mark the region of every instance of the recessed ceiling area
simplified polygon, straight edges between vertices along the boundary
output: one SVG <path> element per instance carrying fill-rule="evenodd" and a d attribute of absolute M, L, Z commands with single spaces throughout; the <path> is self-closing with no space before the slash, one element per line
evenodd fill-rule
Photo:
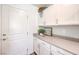
<path fill-rule="evenodd" d="M 41 12 L 51 5 L 54 5 L 52 4 L 34 4 L 34 6 L 38 7 L 38 12 Z"/>
<path fill-rule="evenodd" d="M 39 8 L 42 7 L 49 7 L 50 5 L 54 5 L 52 4 L 34 4 L 35 6 Z"/>

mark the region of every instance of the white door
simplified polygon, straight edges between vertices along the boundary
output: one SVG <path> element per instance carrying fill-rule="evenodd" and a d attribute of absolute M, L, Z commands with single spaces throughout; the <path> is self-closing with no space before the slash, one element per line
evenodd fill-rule
<path fill-rule="evenodd" d="M 27 40 L 28 42 L 27 33 L 27 15 L 25 11 L 12 7 L 11 6 L 3 5 L 2 8 L 2 54 L 13 54 L 11 55 L 15 54 L 14 55 L 20 54 L 18 55 L 23 55 L 28 53 L 27 46 Z"/>
<path fill-rule="evenodd" d="M 1 4 L 0 6 L 0 55 L 1 53 Z"/>

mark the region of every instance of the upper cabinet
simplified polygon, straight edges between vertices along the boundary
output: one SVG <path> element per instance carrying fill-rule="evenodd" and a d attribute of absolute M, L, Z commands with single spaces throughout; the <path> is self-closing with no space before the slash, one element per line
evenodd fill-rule
<path fill-rule="evenodd" d="M 43 15 L 43 19 L 42 17 L 43 21 L 44 19 L 45 25 L 73 25 L 77 24 L 78 26 L 79 22 L 79 5 L 72 4 L 74 5 L 70 4 L 65 4 L 67 5 L 60 4 L 56 4 L 58 5 L 53 5 L 49 7 L 45 10 L 44 9 Z"/>
<path fill-rule="evenodd" d="M 44 9 L 42 20 L 43 18 L 45 25 L 56 25 L 57 23 L 57 14 L 56 16 L 57 12 L 57 10 L 58 9 L 54 8 L 54 6 L 52 6 L 48 7 L 45 11 Z"/>
<path fill-rule="evenodd" d="M 61 24 L 68 25 L 72 25 L 79 24 L 79 5 L 57 5 L 58 10 L 57 8 L 58 11 L 57 12 L 58 17 L 57 15 L 58 20 L 58 24 L 59 24 L 63 25 Z"/>

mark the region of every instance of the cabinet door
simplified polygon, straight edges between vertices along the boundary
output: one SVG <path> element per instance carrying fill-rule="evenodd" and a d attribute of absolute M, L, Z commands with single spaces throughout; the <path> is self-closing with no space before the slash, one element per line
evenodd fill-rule
<path fill-rule="evenodd" d="M 43 26 L 45 25 L 45 20 L 44 20 L 42 16 L 41 18 L 39 14 L 38 17 L 38 25 Z"/>
<path fill-rule="evenodd" d="M 57 18 L 55 17 L 57 17 L 56 13 L 57 11 L 55 7 L 54 9 L 52 5 L 51 7 L 48 7 L 43 13 L 43 18 L 46 26 L 47 25 L 56 25 L 57 23 L 56 24 Z"/>
<path fill-rule="evenodd" d="M 73 54 L 69 52 L 60 48 L 57 48 L 57 52 L 56 50 L 57 54 L 62 55 L 71 55 Z"/>
<path fill-rule="evenodd" d="M 59 5 L 58 8 L 58 24 L 62 24 L 63 26 L 63 24 L 65 25 L 72 24 L 70 25 L 75 24 L 79 24 L 79 19 L 78 21 L 79 17 L 79 5 Z"/>
<path fill-rule="evenodd" d="M 57 50 L 57 48 L 56 47 L 52 45 L 51 48 L 51 55 L 58 55 Z"/>
<path fill-rule="evenodd" d="M 33 44 L 34 53 L 35 52 L 39 55 L 40 48 L 38 40 L 39 39 L 34 37 L 34 44 L 33 42 L 34 46 Z"/>
<path fill-rule="evenodd" d="M 62 49 L 52 45 L 51 48 L 51 55 L 73 55 L 71 53 L 66 51 Z"/>
<path fill-rule="evenodd" d="M 50 45 L 48 43 L 41 41 L 39 42 L 41 42 L 40 45 L 40 55 L 50 55 Z"/>

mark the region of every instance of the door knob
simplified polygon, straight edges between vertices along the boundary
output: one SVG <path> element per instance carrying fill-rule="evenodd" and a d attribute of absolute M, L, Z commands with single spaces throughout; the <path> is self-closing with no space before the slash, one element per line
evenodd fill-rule
<path fill-rule="evenodd" d="M 6 36 L 6 34 L 3 34 L 3 36 Z"/>
<path fill-rule="evenodd" d="M 3 39 L 4 42 L 6 39 Z"/>

